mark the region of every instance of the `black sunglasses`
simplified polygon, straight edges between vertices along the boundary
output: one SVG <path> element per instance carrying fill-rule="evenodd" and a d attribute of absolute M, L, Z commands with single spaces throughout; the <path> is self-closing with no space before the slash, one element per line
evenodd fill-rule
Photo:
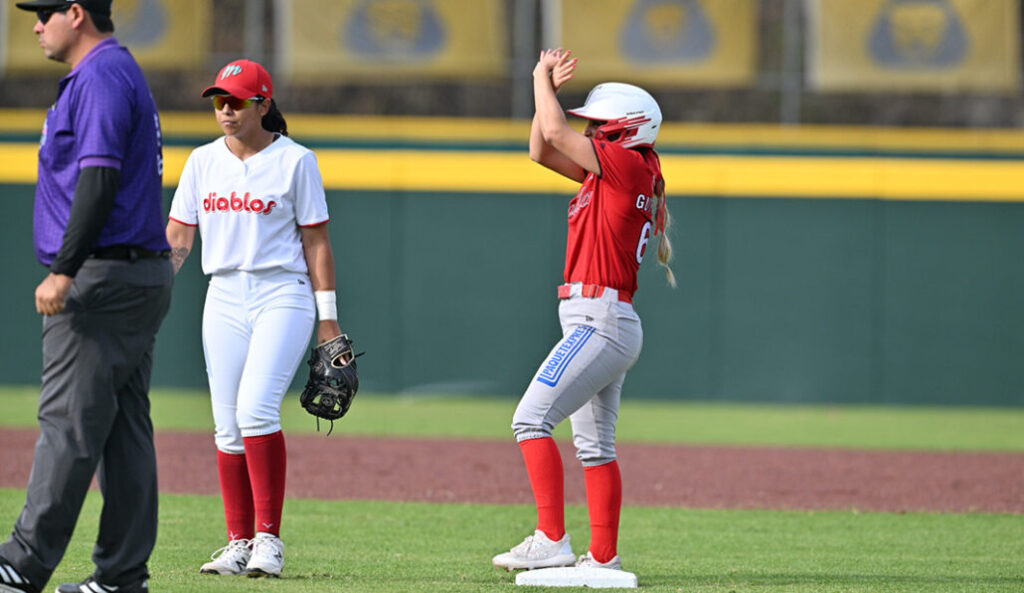
<path fill-rule="evenodd" d="M 55 13 L 68 11 L 72 5 L 70 4 L 56 8 L 50 8 L 37 10 L 36 12 L 38 20 L 44 25 L 46 25 L 50 19 Z"/>

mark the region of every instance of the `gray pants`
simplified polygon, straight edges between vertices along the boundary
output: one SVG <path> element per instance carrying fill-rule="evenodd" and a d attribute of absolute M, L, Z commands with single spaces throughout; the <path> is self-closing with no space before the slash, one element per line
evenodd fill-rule
<path fill-rule="evenodd" d="M 97 475 L 104 501 L 93 559 L 96 565 L 95 577 L 104 584 L 121 585 L 135 581 L 147 574 L 146 564 L 155 543 L 157 526 L 157 472 L 148 394 L 155 335 L 170 305 L 173 269 L 167 259 L 117 260 L 87 260 L 76 276 L 64 311 L 43 321 L 43 372 L 38 418 L 41 428 L 27 490 L 27 499 L 10 539 L 0 546 L 0 554 L 35 585 L 43 589 L 65 552 L 93 477 Z"/>
<path fill-rule="evenodd" d="M 559 303 L 559 314 L 564 337 L 552 350 L 531 381 L 515 412 L 512 426 L 518 442 L 551 436 L 553 428 L 568 417 L 571 423 L 578 457 L 585 467 L 602 465 L 615 460 L 615 435 L 622 386 L 627 372 L 638 359 L 643 339 L 641 323 L 632 305 L 617 300 L 617 291 L 608 288 L 600 298 L 579 297 L 579 285 L 574 285 L 571 297 Z"/>

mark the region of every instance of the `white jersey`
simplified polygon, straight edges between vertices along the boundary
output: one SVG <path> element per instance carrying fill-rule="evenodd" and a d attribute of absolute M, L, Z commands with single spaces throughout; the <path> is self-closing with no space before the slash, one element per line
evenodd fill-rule
<path fill-rule="evenodd" d="M 265 149 L 243 161 L 228 150 L 225 136 L 193 150 L 185 166 L 170 209 L 170 219 L 189 226 L 198 226 L 202 242 L 202 268 L 206 275 L 235 270 L 247 272 L 277 268 L 295 272 L 308 273 L 299 228 L 323 224 L 329 219 L 322 179 L 314 153 L 285 136 L 280 136 Z"/>

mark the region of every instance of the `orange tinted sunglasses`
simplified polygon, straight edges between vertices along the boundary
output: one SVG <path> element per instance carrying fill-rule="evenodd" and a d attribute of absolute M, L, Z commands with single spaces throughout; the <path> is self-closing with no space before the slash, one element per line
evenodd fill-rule
<path fill-rule="evenodd" d="M 239 111 L 247 108 L 257 103 L 262 102 L 263 99 L 259 98 L 245 99 L 240 99 L 233 96 L 225 95 L 212 96 L 212 100 L 215 110 L 219 111 L 223 109 L 225 105 L 229 106 L 233 111 Z"/>

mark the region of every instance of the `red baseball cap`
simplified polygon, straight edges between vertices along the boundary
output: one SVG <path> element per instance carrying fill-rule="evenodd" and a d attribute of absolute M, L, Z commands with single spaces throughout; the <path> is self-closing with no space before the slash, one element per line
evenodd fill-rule
<path fill-rule="evenodd" d="M 203 91 L 202 97 L 227 94 L 240 99 L 250 99 L 258 96 L 267 99 L 271 99 L 273 95 L 273 81 L 265 68 L 256 62 L 246 59 L 231 62 L 221 69 L 217 76 L 214 84 Z"/>

